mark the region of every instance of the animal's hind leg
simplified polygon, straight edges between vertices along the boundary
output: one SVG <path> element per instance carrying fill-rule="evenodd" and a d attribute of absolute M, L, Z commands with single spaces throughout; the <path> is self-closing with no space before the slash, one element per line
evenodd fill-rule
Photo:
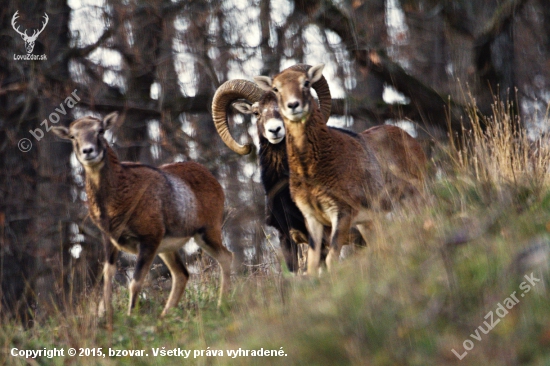
<path fill-rule="evenodd" d="M 233 254 L 222 244 L 221 235 L 221 229 L 213 228 L 206 229 L 202 235 L 198 234 L 194 236 L 196 243 L 201 247 L 220 264 L 221 270 L 221 280 L 220 293 L 218 303 L 219 307 L 221 305 L 223 297 L 229 290 L 231 278 L 230 279 L 231 271 L 231 266 L 233 258 Z"/>
<path fill-rule="evenodd" d="M 160 253 L 159 256 L 167 266 L 170 271 L 172 278 L 172 282 L 171 291 L 163 312 L 161 313 L 161 317 L 166 315 L 169 309 L 177 305 L 185 289 L 189 276 L 189 274 L 178 252 L 168 252 L 164 253 Z"/>
<path fill-rule="evenodd" d="M 333 270 L 334 263 L 338 261 L 340 256 L 340 252 L 343 245 L 349 237 L 349 233 L 351 226 L 351 215 L 347 213 L 339 212 L 332 220 L 332 225 L 331 240 L 330 249 L 326 259 L 327 267 L 329 272 Z"/>
<path fill-rule="evenodd" d="M 369 232 L 372 226 L 372 222 L 370 220 L 369 222 L 358 224 L 356 226 L 357 230 L 360 232 L 361 236 L 367 245 L 368 245 L 368 242 Z"/>
<path fill-rule="evenodd" d="M 281 234 L 280 237 L 280 244 L 287 267 L 290 272 L 298 272 L 298 244 L 291 238 L 285 235 Z"/>

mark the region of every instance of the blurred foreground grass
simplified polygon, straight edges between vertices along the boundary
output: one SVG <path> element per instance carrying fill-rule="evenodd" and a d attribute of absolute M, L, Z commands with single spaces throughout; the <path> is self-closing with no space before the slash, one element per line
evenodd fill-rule
<path fill-rule="evenodd" d="M 157 319 L 169 292 L 147 284 L 139 307 L 130 318 L 125 315 L 127 290 L 119 286 L 115 298 L 114 332 L 107 331 L 103 320 L 97 320 L 89 309 L 98 299 L 97 294 L 82 299 L 77 305 L 53 312 L 29 329 L 23 329 L 17 322 L 5 320 L 0 330 L 1 364 L 53 364 L 138 364 L 253 365 L 257 364 L 316 365 L 550 365 L 550 203 L 548 146 L 529 142 L 516 121 L 510 120 L 506 105 L 497 103 L 494 115 L 483 119 L 472 116 L 474 129 L 466 134 L 460 149 L 454 145 L 438 148 L 430 168 L 432 177 L 427 184 L 426 205 L 399 209 L 391 218 L 381 217 L 375 221 L 368 247 L 358 250 L 332 273 L 325 273 L 319 278 L 293 277 L 280 272 L 275 264 L 269 265 L 249 276 L 235 277 L 230 298 L 222 309 L 216 309 L 217 276 L 209 272 L 192 277 L 180 306 L 164 319 Z M 66 357 L 27 359 L 10 356 L 12 348 L 33 350 L 63 348 Z M 66 351 L 70 348 L 101 348 L 106 357 L 68 357 Z M 145 357 L 109 357 L 109 349 L 144 350 Z M 153 349 L 191 350 L 190 356 L 153 356 Z M 252 350 L 281 350 L 286 356 L 252 357 Z M 232 358 L 227 350 L 250 350 Z M 502 129 L 504 119 L 511 128 Z M 269 262 L 277 263 L 274 255 Z"/>

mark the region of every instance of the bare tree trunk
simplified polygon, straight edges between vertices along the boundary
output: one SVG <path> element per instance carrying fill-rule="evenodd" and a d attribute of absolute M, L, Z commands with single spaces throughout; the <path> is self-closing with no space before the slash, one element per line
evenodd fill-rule
<path fill-rule="evenodd" d="M 1 107 L 5 112 L 4 126 L 11 125 L 16 129 L 4 129 L 2 147 L 2 185 L 6 190 L 6 195 L 2 247 L 2 285 L 4 310 L 13 310 L 27 320 L 34 298 L 41 304 L 38 309 L 42 310 L 51 302 L 58 304 L 64 299 L 64 291 L 69 286 L 64 275 L 67 263 L 67 227 L 69 220 L 68 214 L 71 210 L 68 168 L 65 162 L 71 151 L 71 145 L 55 142 L 48 130 L 53 122 L 66 124 L 71 113 L 56 113 L 55 108 L 59 108 L 67 96 L 73 91 L 68 70 L 68 60 L 63 57 L 68 49 L 68 24 L 70 9 L 65 1 L 29 3 L 25 8 L 12 2 L 2 14 L 1 23 L 6 30 L 12 16 L 17 9 L 28 24 L 38 28 L 44 12 L 51 18 L 36 44 L 33 53 L 47 55 L 47 61 L 4 60 L 0 80 L 3 89 L 14 90 L 1 98 Z M 23 53 L 22 42 L 13 31 L 13 40 L 6 45 L 8 55 Z M 31 151 L 25 153 L 15 148 L 18 138 L 28 138 L 33 145 Z M 36 24 L 30 23 L 34 17 Z"/>
<path fill-rule="evenodd" d="M 271 19 L 271 0 L 260 0 L 260 15 L 261 37 L 260 45 L 263 63 L 263 67 L 261 71 L 261 75 L 272 75 L 280 71 L 281 56 L 283 53 L 284 46 L 282 29 L 279 27 L 275 27 Z"/>
<path fill-rule="evenodd" d="M 133 1 L 129 5 L 122 5 L 116 1 L 112 2 L 114 16 L 118 24 L 129 24 L 129 27 L 118 27 L 116 35 L 116 47 L 122 54 L 124 62 L 124 77 L 127 88 L 125 95 L 126 101 L 131 104 L 140 104 L 150 102 L 151 87 L 155 80 L 159 47 L 162 42 L 162 29 L 161 0 L 156 0 L 151 2 Z M 147 122 L 150 117 L 133 108 L 127 108 L 125 115 L 125 121 L 120 127 L 117 152 L 121 161 L 138 161 L 149 164 L 153 163 L 149 147 L 148 127 Z"/>
<path fill-rule="evenodd" d="M 490 100 L 486 108 L 482 107 L 482 111 L 486 114 L 490 113 L 489 106 L 493 99 L 492 95 L 498 95 L 501 100 L 505 101 L 507 100 L 514 101 L 513 94 L 517 83 L 515 79 L 514 65 L 515 59 L 514 36 L 514 17 L 516 13 L 521 12 L 527 0 L 507 0 L 498 6 L 494 13 L 494 15 L 477 38 L 475 44 L 475 63 L 478 75 L 481 82 L 481 88 L 491 93 L 485 98 Z"/>

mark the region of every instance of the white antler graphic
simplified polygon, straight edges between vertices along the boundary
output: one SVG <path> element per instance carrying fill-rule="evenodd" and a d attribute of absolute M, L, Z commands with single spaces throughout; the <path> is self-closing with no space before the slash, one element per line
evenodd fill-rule
<path fill-rule="evenodd" d="M 19 31 L 19 25 L 16 29 L 16 20 L 19 16 L 18 17 L 18 12 L 17 10 L 12 19 L 12 24 L 11 22 L 13 28 L 17 33 L 21 35 L 22 39 L 25 41 L 25 45 L 27 53 L 31 53 L 32 52 L 37 38 L 44 29 L 47 24 L 49 19 L 47 14 L 45 12 L 44 16 L 44 22 L 42 22 L 42 29 L 38 30 L 33 30 L 33 34 L 31 36 L 27 35 L 27 29 L 23 32 Z"/>

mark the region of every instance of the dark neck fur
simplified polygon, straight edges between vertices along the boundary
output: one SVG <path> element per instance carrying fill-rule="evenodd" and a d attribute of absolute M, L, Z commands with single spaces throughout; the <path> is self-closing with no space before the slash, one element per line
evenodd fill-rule
<path fill-rule="evenodd" d="M 272 144 L 264 137 L 260 135 L 260 148 L 259 155 L 261 170 L 261 178 L 266 192 L 279 181 L 284 178 L 288 178 L 289 174 L 289 170 L 286 147 L 286 138 L 282 140 L 279 144 Z"/>

